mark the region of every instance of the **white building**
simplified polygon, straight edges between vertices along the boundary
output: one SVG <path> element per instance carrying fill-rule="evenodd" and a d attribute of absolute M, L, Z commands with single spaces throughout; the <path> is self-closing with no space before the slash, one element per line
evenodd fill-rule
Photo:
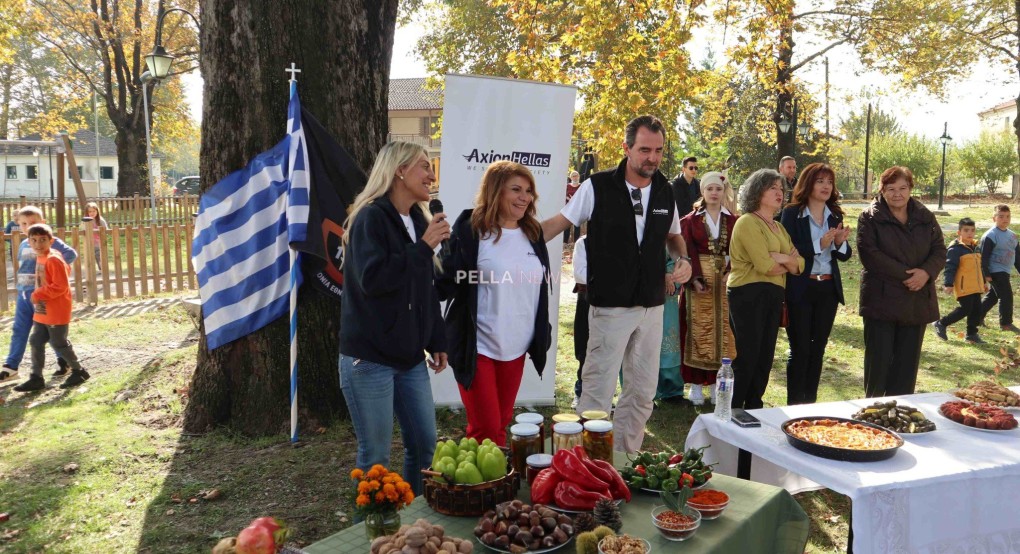
<path fill-rule="evenodd" d="M 986 131 L 996 133 L 1005 131 L 1011 134 L 1014 134 L 1014 122 L 1018 114 L 1016 100 L 1012 99 L 1001 103 L 993 107 L 978 113 L 982 133 Z M 1011 196 L 1015 197 L 1020 189 L 1020 175 L 1015 174 L 1012 179 L 1011 188 L 1007 189 L 1010 183 L 1005 180 L 999 190 L 1004 192 L 1010 189 Z"/>
<path fill-rule="evenodd" d="M 0 146 L 0 198 L 16 198 L 22 196 L 33 198 L 55 198 L 57 182 L 57 148 L 17 146 Z M 89 130 L 80 130 L 71 137 L 72 149 L 85 192 L 88 197 L 107 196 L 117 196 L 118 161 L 116 145 L 112 139 L 100 136 L 97 145 L 95 133 Z M 77 193 L 65 159 L 65 197 L 74 198 Z M 153 169 L 157 176 L 161 174 L 160 155 L 153 154 Z M 22 140 L 46 140 L 37 135 L 22 136 Z"/>
<path fill-rule="evenodd" d="M 1017 116 L 1017 111 L 1016 100 L 1012 99 L 1004 102 L 984 111 L 978 113 L 982 131 L 989 131 L 996 132 L 1013 130 L 1013 123 Z"/>

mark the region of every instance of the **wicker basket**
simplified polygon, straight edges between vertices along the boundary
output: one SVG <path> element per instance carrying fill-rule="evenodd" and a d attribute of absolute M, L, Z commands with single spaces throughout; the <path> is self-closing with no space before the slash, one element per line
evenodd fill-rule
<path fill-rule="evenodd" d="M 435 479 L 440 473 L 429 470 L 421 470 L 424 475 L 424 494 L 428 505 L 437 512 L 453 516 L 480 516 L 502 502 L 514 500 L 521 485 L 521 475 L 512 467 L 512 461 L 507 448 L 502 448 L 507 458 L 507 474 L 502 478 L 473 485 L 441 483 Z"/>

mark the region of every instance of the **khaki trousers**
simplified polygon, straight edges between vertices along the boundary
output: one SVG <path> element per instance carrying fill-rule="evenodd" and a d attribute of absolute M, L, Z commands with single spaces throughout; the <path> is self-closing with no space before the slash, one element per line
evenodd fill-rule
<path fill-rule="evenodd" d="M 615 410 L 614 421 L 614 449 L 623 452 L 635 452 L 641 449 L 646 423 L 652 412 L 659 371 L 659 357 L 663 328 L 663 305 L 653 307 L 591 307 L 589 311 L 589 325 L 590 333 L 582 375 L 583 387 L 577 409 L 578 413 L 588 410 L 601 410 L 610 413 L 618 375 L 622 365 L 623 389 Z"/>

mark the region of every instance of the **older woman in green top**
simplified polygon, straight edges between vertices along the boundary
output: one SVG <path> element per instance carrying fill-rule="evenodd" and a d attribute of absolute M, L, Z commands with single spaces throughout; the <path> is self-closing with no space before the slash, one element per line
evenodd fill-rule
<path fill-rule="evenodd" d="M 739 198 L 740 209 L 743 213 L 734 226 L 730 245 L 731 269 L 727 282 L 730 319 L 734 334 L 737 356 L 733 363 L 735 380 L 732 401 L 733 408 L 755 409 L 763 407 L 762 398 L 767 386 L 773 360 L 784 298 L 786 273 L 798 275 L 804 268 L 805 261 L 797 252 L 787 231 L 773 217 L 782 207 L 784 190 L 780 173 L 770 169 L 761 169 L 752 174 L 740 189 Z"/>

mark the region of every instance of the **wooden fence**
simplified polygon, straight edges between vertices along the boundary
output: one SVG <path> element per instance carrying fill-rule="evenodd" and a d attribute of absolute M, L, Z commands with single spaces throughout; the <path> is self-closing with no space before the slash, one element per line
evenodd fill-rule
<path fill-rule="evenodd" d="M 136 195 L 129 197 L 103 197 L 87 198 L 87 202 L 95 202 L 99 207 L 101 215 L 111 227 L 118 227 L 152 225 L 152 197 Z M 181 195 L 179 196 L 155 196 L 156 214 L 155 224 L 182 224 L 190 222 L 193 214 L 198 211 L 198 195 Z M 6 224 L 22 206 L 33 205 L 38 207 L 43 211 L 45 219 L 52 225 L 57 226 L 57 200 L 45 198 L 22 197 L 16 198 L 0 199 L 0 214 Z M 64 227 L 78 227 L 83 216 L 82 207 L 77 199 L 66 199 Z"/>
<path fill-rule="evenodd" d="M 127 225 L 98 230 L 99 242 L 99 264 L 95 260 L 93 239 L 88 237 L 91 232 L 83 227 L 55 229 L 55 234 L 78 252 L 79 256 L 72 266 L 71 284 L 75 303 L 87 302 L 95 305 L 100 297 L 104 300 L 148 295 L 154 293 L 197 289 L 195 274 L 191 262 L 191 245 L 194 227 L 189 213 L 181 223 L 141 226 Z M 4 284 L 0 288 L 0 311 L 10 310 L 16 297 L 16 277 L 20 261 L 17 257 L 17 249 L 24 237 L 19 230 L 2 236 L 14 249 L 5 245 L 0 250 L 0 276 Z"/>

